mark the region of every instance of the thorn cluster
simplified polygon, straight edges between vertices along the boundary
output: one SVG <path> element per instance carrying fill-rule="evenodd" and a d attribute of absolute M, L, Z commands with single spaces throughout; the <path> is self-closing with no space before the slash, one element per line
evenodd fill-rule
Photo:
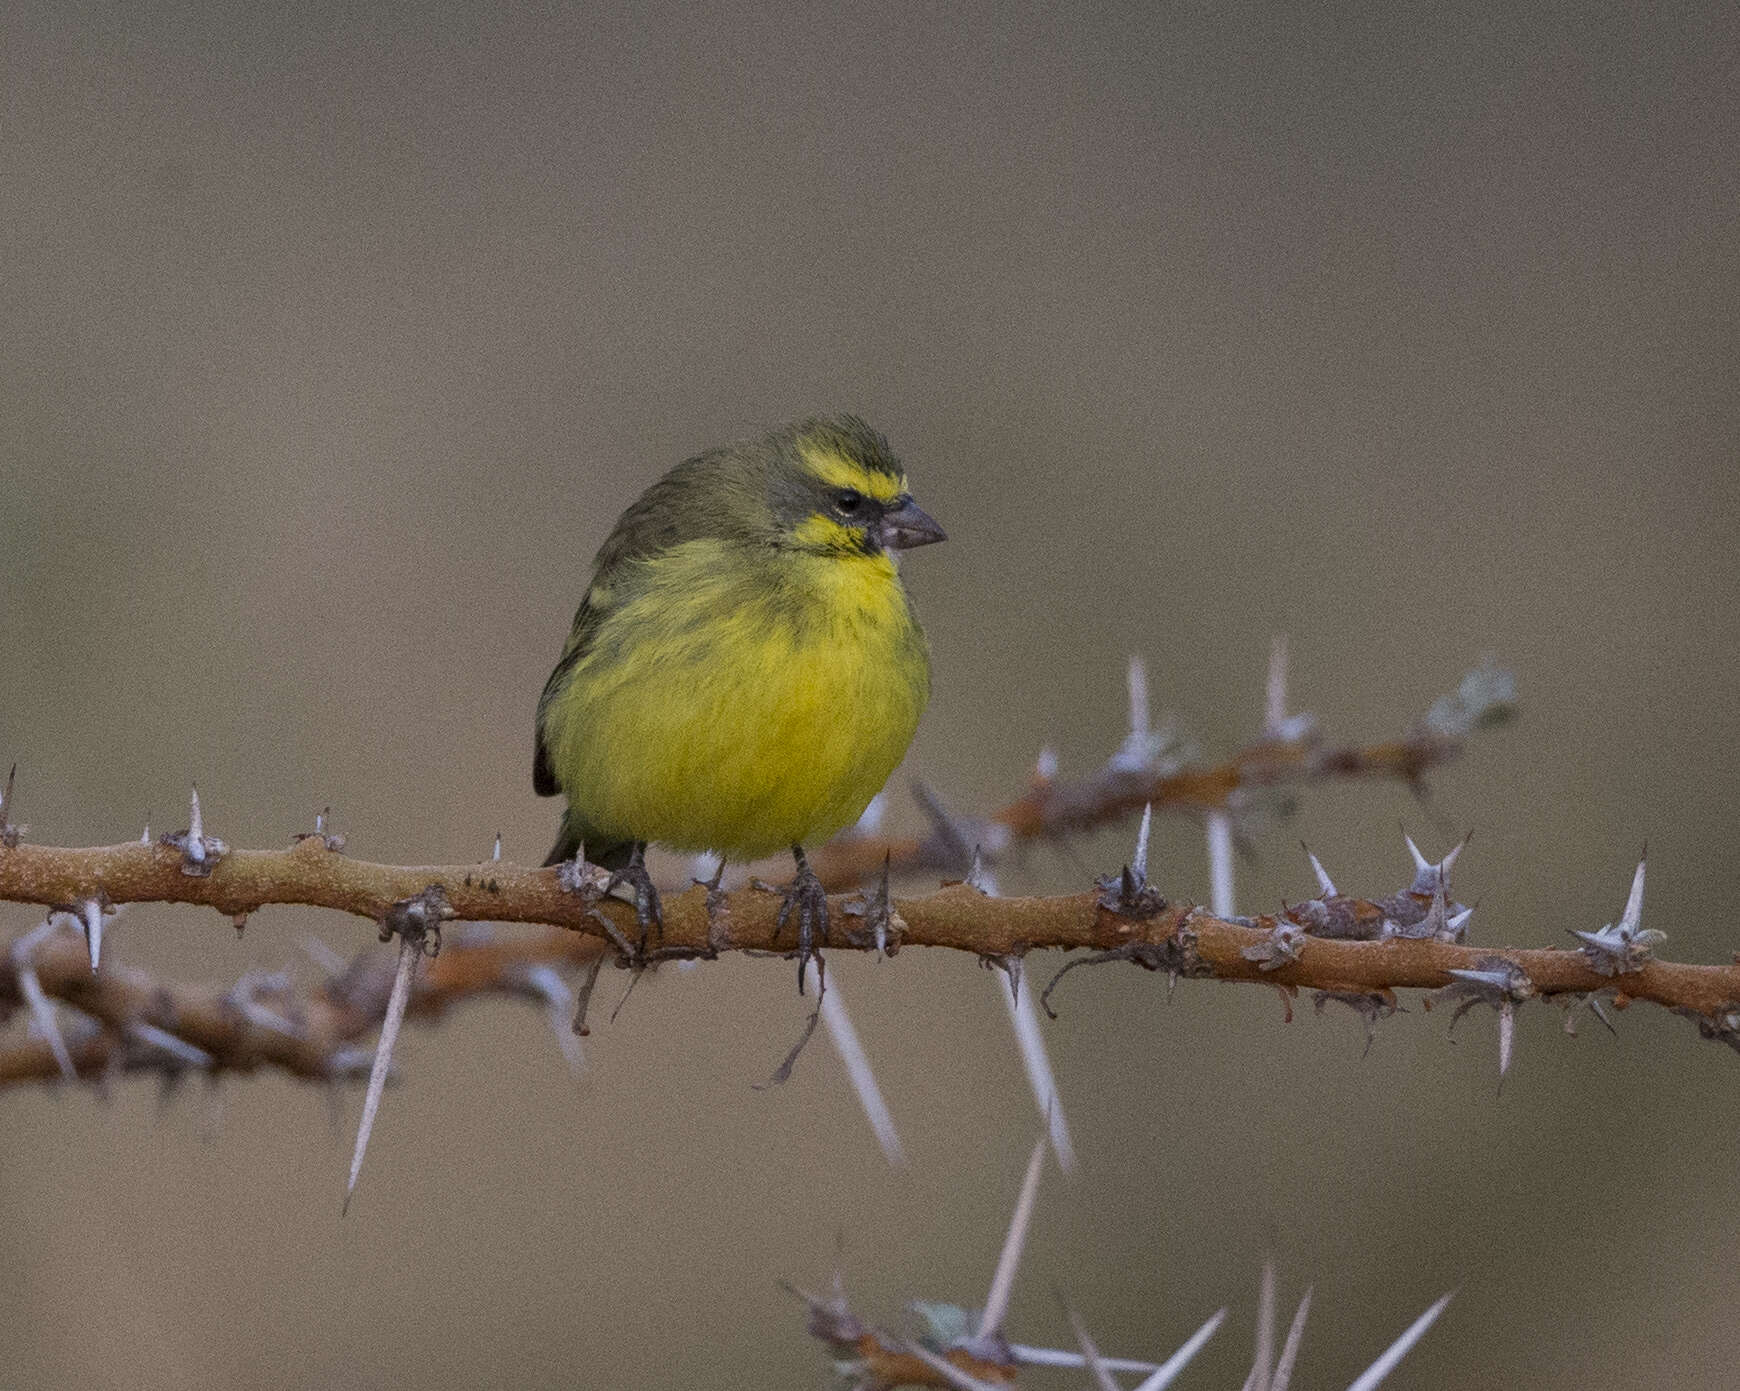
<path fill-rule="evenodd" d="M 1499 1074 L 1501 1082 L 1509 1069 L 1513 1050 L 1516 1007 L 1539 994 L 1533 982 L 1519 965 L 1502 957 L 1491 956 L 1482 958 L 1473 969 L 1452 968 L 1449 973 L 1456 978 L 1453 983 L 1428 996 L 1427 1005 L 1450 1000 L 1459 1000 L 1451 1019 L 1451 1032 L 1462 1017 L 1478 1005 L 1490 1005 L 1499 1013 Z"/>
<path fill-rule="evenodd" d="M 1320 896 L 1284 907 L 1278 919 L 1302 929 L 1308 936 L 1339 940 L 1427 939 L 1455 943 L 1464 942 L 1474 909 L 1451 900 L 1449 893 L 1449 874 L 1467 841 L 1466 837 L 1437 862 L 1428 861 L 1410 836 L 1403 835 L 1415 868 L 1413 878 L 1405 888 L 1382 899 L 1368 900 L 1340 893 L 1318 857 L 1306 847 L 1305 852 L 1320 889 Z"/>
<path fill-rule="evenodd" d="M 1155 917 L 1169 907 L 1166 898 L 1148 883 L 1147 872 L 1152 816 L 1152 803 L 1144 806 L 1132 860 L 1118 874 L 1099 878 L 1096 882 L 1099 906 L 1121 917 L 1140 921 Z"/>
<path fill-rule="evenodd" d="M 1012 1386 L 1023 1368 L 1061 1367 L 1088 1370 L 1100 1385 L 1114 1374 L 1135 1372 L 1145 1376 L 1138 1391 L 1163 1391 L 1220 1326 L 1228 1311 L 1220 1309 L 1165 1363 L 1104 1356 L 1072 1311 L 1069 1319 L 1076 1329 L 1077 1348 L 1056 1348 L 1015 1343 L 1007 1334 L 1006 1321 L 1034 1210 L 1048 1139 L 1042 1133 L 1031 1152 L 1019 1196 L 981 1308 L 976 1312 L 952 1303 L 914 1299 L 906 1306 L 919 1322 L 913 1334 L 891 1334 L 854 1315 L 845 1298 L 841 1275 L 836 1271 L 828 1297 L 783 1285 L 807 1305 L 807 1332 L 833 1350 L 837 1372 L 848 1385 L 861 1391 L 881 1391 L 898 1385 L 1000 1390 Z"/>
<path fill-rule="evenodd" d="M 1571 930 L 1583 944 L 1581 949 L 1595 971 L 1604 976 L 1627 974 L 1640 970 L 1652 957 L 1654 947 L 1666 939 L 1666 933 L 1641 927 L 1641 918 L 1647 856 L 1639 859 L 1624 911 L 1618 921 L 1605 926 L 1598 932 Z"/>
<path fill-rule="evenodd" d="M 27 1081 L 96 1082 L 121 1073 L 151 1073 L 167 1085 L 190 1066 L 196 1050 L 208 1075 L 252 1074 L 265 1066 L 320 1083 L 347 1080 L 371 1068 L 376 1051 L 360 1042 L 382 1026 L 394 973 L 394 957 L 377 950 L 361 952 L 346 965 L 317 943 L 322 980 L 310 990 L 296 987 L 288 971 L 246 971 L 228 989 L 212 992 L 155 980 L 136 970 L 106 963 L 100 975 L 91 974 L 81 923 L 73 913 L 51 913 L 42 923 L 0 947 L 0 1024 L 14 1005 L 26 1007 L 35 1041 L 0 1046 L 0 1084 Z M 546 1008 L 559 1042 L 572 1067 L 577 1055 L 567 1016 L 566 976 L 603 960 L 597 940 L 558 930 L 533 935 L 472 926 L 413 982 L 410 1012 L 431 1018 L 461 998 L 490 997 L 531 999 Z M 184 1046 L 163 1043 L 171 1035 Z"/>
<path fill-rule="evenodd" d="M 1400 738 L 1361 746 L 1332 746 L 1323 739 L 1311 714 L 1287 712 L 1285 643 L 1278 641 L 1270 657 L 1262 737 L 1220 764 L 1204 766 L 1170 722 L 1151 718 L 1147 666 L 1133 656 L 1127 673 L 1128 721 L 1124 738 L 1096 772 L 1078 781 L 1062 780 L 1055 751 L 1042 748 L 1023 795 L 985 818 L 950 813 L 932 788 L 917 783 L 912 790 L 930 829 L 924 836 L 904 839 L 878 834 L 882 809 L 817 853 L 814 866 L 825 883 L 845 888 L 875 874 L 886 856 L 896 873 L 928 872 L 957 876 L 966 870 L 976 846 L 986 870 L 1024 841 L 1061 841 L 1075 833 L 1115 822 L 1149 804 L 1158 809 L 1223 815 L 1227 849 L 1248 831 L 1248 822 L 1263 809 L 1256 795 L 1321 780 L 1390 777 L 1422 791 L 1427 773 L 1457 756 L 1472 733 L 1502 722 L 1515 706 L 1515 682 L 1509 674 L 1486 667 L 1463 678 L 1456 694 L 1442 699 Z"/>
<path fill-rule="evenodd" d="M 1211 1315 L 1163 1362 L 1107 1356 L 1092 1336 L 1082 1315 L 1059 1293 L 1059 1303 L 1073 1336 L 1074 1348 L 1031 1345 L 1012 1340 L 1005 1325 L 1034 1210 L 1047 1142 L 1042 1135 L 1035 1144 L 983 1308 L 976 1312 L 954 1303 L 916 1299 L 906 1305 L 918 1324 L 912 1334 L 887 1333 L 852 1312 L 837 1268 L 826 1297 L 783 1283 L 782 1287 L 806 1304 L 806 1331 L 834 1353 L 836 1374 L 855 1391 L 884 1391 L 897 1386 L 941 1387 L 964 1391 L 1008 1391 L 1027 1368 L 1063 1368 L 1086 1372 L 1097 1391 L 1120 1391 L 1123 1375 L 1141 1376 L 1133 1391 L 1166 1391 L 1224 1323 L 1229 1311 L 1223 1307 Z M 1310 1289 L 1302 1298 L 1277 1353 L 1275 1333 L 1276 1281 L 1273 1262 L 1265 1264 L 1260 1290 L 1254 1360 L 1244 1384 L 1248 1391 L 1288 1391 L 1299 1360 L 1311 1303 Z M 1451 1300 L 1447 1293 L 1426 1310 L 1351 1384 L 1348 1391 L 1371 1391 L 1421 1339 Z"/>
<path fill-rule="evenodd" d="M 189 877 L 204 878 L 210 876 L 215 865 L 228 854 L 228 845 L 219 838 L 207 836 L 204 832 L 202 812 L 196 786 L 191 792 L 189 828 L 179 833 L 165 833 L 161 839 L 162 844 L 178 849 L 182 854 L 181 873 Z"/>
<path fill-rule="evenodd" d="M 1365 1038 L 1362 1059 L 1368 1055 L 1375 1037 L 1377 1024 L 1383 1019 L 1403 1010 L 1392 990 L 1361 991 L 1329 989 L 1314 992 L 1314 1011 L 1321 1015 L 1329 1004 L 1337 1004 L 1347 1007 L 1359 1016 L 1364 1026 Z"/>
<path fill-rule="evenodd" d="M 844 916 L 862 919 L 862 928 L 847 931 L 846 938 L 849 944 L 863 948 L 873 948 L 881 958 L 895 955 L 899 951 L 901 934 L 907 925 L 894 910 L 891 892 L 889 860 L 885 857 L 881 876 L 874 891 L 849 896 L 841 910 Z"/>
<path fill-rule="evenodd" d="M 297 833 L 293 838 L 296 843 L 312 840 L 319 840 L 327 851 L 334 853 L 342 853 L 346 844 L 346 839 L 343 835 L 328 833 L 327 826 L 332 812 L 329 805 L 316 815 L 314 831 Z"/>

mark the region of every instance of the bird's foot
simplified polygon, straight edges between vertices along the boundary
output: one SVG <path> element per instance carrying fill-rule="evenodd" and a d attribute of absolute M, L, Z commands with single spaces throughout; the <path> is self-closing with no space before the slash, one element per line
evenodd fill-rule
<path fill-rule="evenodd" d="M 612 873 L 604 888 L 606 896 L 623 885 L 631 889 L 639 932 L 638 942 L 630 956 L 630 965 L 642 966 L 647 962 L 649 934 L 655 929 L 661 942 L 663 937 L 662 907 L 659 895 L 644 862 L 644 846 L 637 846 L 626 866 Z"/>
<path fill-rule="evenodd" d="M 793 846 L 797 872 L 792 882 L 783 889 L 783 901 L 776 920 L 775 933 L 776 942 L 789 919 L 796 918 L 799 962 L 798 980 L 800 995 L 804 993 L 808 962 L 813 958 L 817 965 L 819 978 L 825 968 L 820 952 L 820 945 L 831 945 L 829 934 L 829 913 L 826 889 L 808 864 L 801 847 Z"/>
<path fill-rule="evenodd" d="M 715 956 L 729 944 L 728 911 L 728 896 L 722 887 L 726 862 L 722 856 L 711 879 L 693 881 L 705 890 L 705 909 L 708 925 L 708 952 Z"/>

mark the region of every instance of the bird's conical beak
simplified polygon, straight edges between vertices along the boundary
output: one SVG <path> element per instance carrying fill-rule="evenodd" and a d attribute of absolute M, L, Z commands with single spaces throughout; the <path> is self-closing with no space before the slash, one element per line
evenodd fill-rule
<path fill-rule="evenodd" d="M 907 495 L 901 495 L 894 507 L 884 513 L 880 523 L 880 538 L 883 545 L 891 549 L 904 549 L 947 540 L 945 531 Z"/>

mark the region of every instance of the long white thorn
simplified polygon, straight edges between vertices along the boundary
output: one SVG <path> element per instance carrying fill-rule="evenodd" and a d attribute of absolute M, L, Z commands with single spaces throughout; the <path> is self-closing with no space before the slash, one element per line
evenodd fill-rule
<path fill-rule="evenodd" d="M 898 1133 L 866 1052 L 841 998 L 838 975 L 831 973 L 827 988 L 820 997 L 820 1011 L 830 1039 L 844 1066 L 859 1103 L 888 1163 L 897 1168 L 905 1165 L 906 1158 Z"/>
<path fill-rule="evenodd" d="M 1410 836 L 1404 830 L 1404 839 L 1417 871 L 1432 868 L 1434 864 L 1427 859 Z"/>
<path fill-rule="evenodd" d="M 17 981 L 39 1032 L 47 1043 L 63 1079 L 74 1083 L 77 1079 L 77 1072 L 59 1026 L 53 1002 L 48 998 L 40 983 L 32 958 L 37 946 L 55 933 L 56 927 L 51 917 L 20 938 L 14 945 L 11 952 Z"/>
<path fill-rule="evenodd" d="M 1078 1313 L 1066 1303 L 1065 1312 L 1075 1334 L 1088 1368 L 1098 1391 L 1121 1391 L 1099 1350 Z"/>
<path fill-rule="evenodd" d="M 325 975 L 329 977 L 337 976 L 346 968 L 346 960 L 322 940 L 311 936 L 302 938 L 301 946 L 303 951 L 314 965 Z"/>
<path fill-rule="evenodd" d="M 103 937 L 103 911 L 100 902 L 94 899 L 88 899 L 82 906 L 82 919 L 87 942 L 90 965 L 93 974 L 98 973 Z"/>
<path fill-rule="evenodd" d="M 1634 936 L 1641 928 L 1641 914 L 1645 883 L 1646 855 L 1639 862 L 1633 879 L 1625 909 L 1618 925 L 1622 932 Z"/>
<path fill-rule="evenodd" d="M 979 1379 L 917 1342 L 909 1340 L 904 1343 L 904 1350 L 924 1363 L 942 1376 L 949 1385 L 961 1391 L 1003 1391 L 1001 1384 L 994 1384 Z"/>
<path fill-rule="evenodd" d="M 1269 1391 L 1274 1358 L 1274 1345 L 1276 1302 L 1276 1269 L 1272 1258 L 1265 1261 L 1261 1279 L 1253 1361 L 1251 1370 L 1245 1382 L 1246 1391 Z"/>
<path fill-rule="evenodd" d="M 1468 842 L 1466 834 L 1463 839 L 1457 842 L 1445 855 L 1439 865 L 1441 878 L 1446 882 L 1457 860 Z"/>
<path fill-rule="evenodd" d="M 527 972 L 527 981 L 544 1001 L 548 1020 L 572 1076 L 577 1078 L 583 1073 L 585 1064 L 582 1040 L 573 1030 L 572 1021 L 576 1006 L 576 998 L 573 990 L 559 972 L 547 962 L 536 966 Z"/>
<path fill-rule="evenodd" d="M 1276 737 L 1287 722 L 1288 644 L 1285 634 L 1276 634 L 1272 640 L 1266 688 L 1265 721 L 1265 733 Z"/>
<path fill-rule="evenodd" d="M 214 1058 L 204 1050 L 155 1025 L 138 1021 L 127 1026 L 129 1035 L 189 1068 L 208 1070 L 213 1066 Z"/>
<path fill-rule="evenodd" d="M 1135 1391 L 1165 1391 L 1200 1350 L 1219 1329 L 1229 1313 L 1224 1306 L 1208 1319 L 1171 1357 L 1135 1388 Z"/>
<path fill-rule="evenodd" d="M 1404 1331 L 1376 1361 L 1349 1386 L 1348 1391 L 1372 1391 L 1402 1359 L 1429 1329 L 1453 1297 L 1454 1291 L 1444 1294 Z"/>
<path fill-rule="evenodd" d="M 1306 852 L 1323 898 L 1337 897 L 1338 890 L 1317 856 L 1305 846 Z"/>
<path fill-rule="evenodd" d="M 1074 1175 L 1076 1160 L 1072 1138 L 1062 1107 L 1044 1038 L 1033 989 L 1011 991 L 996 979 L 997 992 L 1006 1007 L 1037 1108 L 1045 1119 L 1060 1169 L 1066 1174 Z"/>
<path fill-rule="evenodd" d="M 1501 1087 L 1512 1061 L 1515 1026 L 1516 1006 L 1510 999 L 1504 999 L 1499 1008 L 1499 1075 Z"/>
<path fill-rule="evenodd" d="M 1152 803 L 1145 803 L 1142 819 L 1139 827 L 1134 856 L 1131 866 L 1133 876 L 1139 881 L 1146 881 L 1152 817 Z"/>
<path fill-rule="evenodd" d="M 422 951 L 421 940 L 414 934 L 401 934 L 399 957 L 386 1012 L 377 1044 L 353 1153 L 341 1214 L 346 1213 L 355 1188 L 391 1066 L 391 1058 L 400 1026 L 407 1009 L 413 976 Z"/>
<path fill-rule="evenodd" d="M 1270 1391 L 1287 1391 L 1302 1339 L 1312 1297 L 1312 1290 L 1308 1287 L 1301 1300 L 1291 1324 L 1279 1359 L 1270 1382 Z"/>
<path fill-rule="evenodd" d="M 203 864 L 207 857 L 203 833 L 203 818 L 196 784 L 191 787 L 190 806 L 190 817 L 184 853 L 189 861 L 195 864 Z"/>
<path fill-rule="evenodd" d="M 1132 655 L 1129 660 L 1127 680 L 1130 734 L 1137 736 L 1147 736 L 1151 730 L 1148 684 L 1145 663 L 1140 655 Z"/>
<path fill-rule="evenodd" d="M 1211 910 L 1217 918 L 1229 918 L 1235 914 L 1233 847 L 1231 818 L 1223 808 L 1208 812 L 1205 818 L 1205 828 L 1211 880 Z"/>
<path fill-rule="evenodd" d="M 999 1333 L 1007 1313 L 1014 1281 L 1019 1267 L 1034 1206 L 1047 1143 L 1047 1137 L 1041 1134 L 1031 1154 L 1016 1207 L 994 1273 L 976 1336 L 980 1340 Z"/>
<path fill-rule="evenodd" d="M 1088 1361 L 1080 1350 L 1046 1348 L 1010 1342 L 1008 1348 L 1014 1362 L 1019 1365 L 1062 1367 L 1086 1369 Z M 1135 1372 L 1150 1374 L 1157 1370 L 1157 1364 L 1149 1361 L 1111 1357 L 1102 1355 L 1100 1361 L 1110 1372 Z"/>

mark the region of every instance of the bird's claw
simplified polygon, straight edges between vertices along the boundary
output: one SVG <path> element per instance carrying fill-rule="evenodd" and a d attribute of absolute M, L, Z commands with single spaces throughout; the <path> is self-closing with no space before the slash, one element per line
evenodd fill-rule
<path fill-rule="evenodd" d="M 635 965 L 647 961 L 649 934 L 655 928 L 661 943 L 663 935 L 662 905 L 656 888 L 640 854 L 636 853 L 626 866 L 612 873 L 604 888 L 604 894 L 608 895 L 621 885 L 631 889 L 639 932 L 638 944 L 632 958 Z"/>
<path fill-rule="evenodd" d="M 795 915 L 797 926 L 799 967 L 798 978 L 800 995 L 804 993 L 808 962 L 813 958 L 817 963 L 819 978 L 824 968 L 819 945 L 831 945 L 829 933 L 830 923 L 826 890 L 800 851 L 796 851 L 797 872 L 792 882 L 782 890 L 783 901 L 776 920 L 775 940 Z"/>

